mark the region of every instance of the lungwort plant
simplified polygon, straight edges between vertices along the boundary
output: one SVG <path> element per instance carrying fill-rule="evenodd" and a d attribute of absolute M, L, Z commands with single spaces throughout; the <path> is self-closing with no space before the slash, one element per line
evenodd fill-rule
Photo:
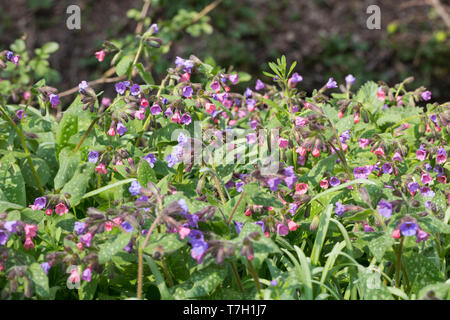
<path fill-rule="evenodd" d="M 311 94 L 301 91 L 303 77 L 296 72 L 296 64 L 288 65 L 284 57 L 269 63 L 265 77 L 252 82 L 248 75 L 207 63 L 194 56 L 178 57 L 156 85 L 146 58 L 160 55 L 165 33 L 154 24 L 126 44 L 110 41 L 94 55 L 100 60 L 111 58 L 118 80 L 111 84 L 115 97 L 94 90 L 96 83 L 81 82 L 71 105 L 63 108 L 58 89 L 46 85 L 45 79 L 29 84 L 39 75 L 30 59 L 8 49 L 1 52 L 0 115 L 0 284 L 2 299 L 375 299 L 449 299 L 450 292 L 448 256 L 450 227 L 450 190 L 447 178 L 450 167 L 447 160 L 450 122 L 450 104 L 429 103 L 432 94 L 424 88 L 409 89 L 410 78 L 390 88 L 386 83 L 369 82 L 356 90 L 353 76 L 329 81 Z M 56 45 L 42 47 L 42 54 L 52 52 Z M 32 79 L 22 80 L 32 69 L 36 71 Z"/>

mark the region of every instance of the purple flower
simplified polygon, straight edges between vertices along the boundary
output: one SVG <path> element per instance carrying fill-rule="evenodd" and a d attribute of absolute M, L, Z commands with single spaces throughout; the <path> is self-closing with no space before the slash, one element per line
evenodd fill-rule
<path fill-rule="evenodd" d="M 141 187 L 138 181 L 136 181 L 136 180 L 132 182 L 130 187 L 129 188 L 129 192 L 130 192 L 132 196 L 136 196 L 140 194 L 141 193 L 140 188 L 141 190 Z"/>
<path fill-rule="evenodd" d="M 204 242 L 204 236 L 201 231 L 193 229 L 193 231 L 192 229 L 188 235 L 189 240 L 189 244 L 190 242 L 193 246 L 196 242 Z"/>
<path fill-rule="evenodd" d="M 88 88 L 89 88 L 89 85 L 87 81 L 83 80 L 81 83 L 80 82 L 78 86 L 79 90 L 77 90 L 81 93 L 82 92 Z"/>
<path fill-rule="evenodd" d="M 422 144 L 418 150 L 417 150 L 416 154 L 416 158 L 421 161 L 424 161 L 426 157 L 427 153 L 424 149 Z"/>
<path fill-rule="evenodd" d="M 186 199 L 181 199 L 176 202 L 179 204 L 183 211 L 182 214 L 185 215 L 188 213 L 189 209 L 189 208 L 185 200 Z"/>
<path fill-rule="evenodd" d="M 421 188 L 420 189 L 421 194 L 425 197 L 432 198 L 436 195 L 435 194 L 429 187 L 425 186 Z"/>
<path fill-rule="evenodd" d="M 16 55 L 14 56 L 9 60 L 16 65 L 17 67 L 21 58 L 20 57 L 20 56 Z"/>
<path fill-rule="evenodd" d="M 244 96 L 247 98 L 251 97 L 253 95 L 253 91 L 249 88 L 247 88 L 244 93 Z"/>
<path fill-rule="evenodd" d="M 346 130 L 345 133 L 344 131 L 340 137 L 340 141 L 343 143 L 345 143 L 349 138 L 350 140 L 350 137 L 349 130 Z"/>
<path fill-rule="evenodd" d="M 264 88 L 264 84 L 261 80 L 257 79 L 255 87 L 255 91 L 256 89 L 257 91 L 262 89 Z"/>
<path fill-rule="evenodd" d="M 244 224 L 241 222 L 237 222 L 233 220 L 233 221 L 236 231 L 237 234 L 241 234 L 240 233 Z"/>
<path fill-rule="evenodd" d="M 175 156 L 171 154 L 168 154 L 170 155 L 166 156 L 166 160 L 168 163 L 168 167 L 172 168 L 177 162 L 178 164 L 179 159 Z"/>
<path fill-rule="evenodd" d="M 134 231 L 134 228 L 129 222 L 125 221 L 124 222 L 123 221 L 121 225 L 125 230 L 126 232 L 130 233 Z"/>
<path fill-rule="evenodd" d="M 291 83 L 295 85 L 296 84 L 299 82 L 303 81 L 303 77 L 296 72 L 296 73 L 293 74 L 289 80 Z"/>
<path fill-rule="evenodd" d="M 250 133 L 246 136 L 248 144 L 252 144 L 256 143 L 257 139 L 257 134 L 255 133 Z"/>
<path fill-rule="evenodd" d="M 192 120 L 190 115 L 188 113 L 184 113 L 181 118 L 181 123 L 187 125 L 189 125 L 190 124 Z"/>
<path fill-rule="evenodd" d="M 122 95 L 123 94 L 124 94 L 127 88 L 125 84 L 126 83 L 120 82 L 115 84 L 115 88 L 116 92 Z"/>
<path fill-rule="evenodd" d="M 151 114 L 156 115 L 160 114 L 162 111 L 161 107 L 157 104 L 154 104 L 150 109 Z"/>
<path fill-rule="evenodd" d="M 118 122 L 117 125 L 116 130 L 119 135 L 120 136 L 122 136 L 126 131 L 127 133 L 127 129 L 126 126 L 125 126 L 120 122 Z"/>
<path fill-rule="evenodd" d="M 242 192 L 243 190 L 242 185 L 243 187 L 245 183 L 241 181 L 237 181 L 239 182 L 235 182 L 237 183 L 235 184 L 237 192 Z"/>
<path fill-rule="evenodd" d="M 42 263 L 40 264 L 45 273 L 48 275 L 48 273 L 51 267 L 49 263 L 47 262 Z"/>
<path fill-rule="evenodd" d="M 378 204 L 378 212 L 383 216 L 387 218 L 389 218 L 392 214 L 392 209 L 393 207 L 391 203 L 384 200 L 380 200 Z"/>
<path fill-rule="evenodd" d="M 0 245 L 5 245 L 8 239 L 8 235 L 4 230 L 0 229 Z"/>
<path fill-rule="evenodd" d="M 92 240 L 93 236 L 91 232 L 89 232 L 84 235 L 80 237 L 80 241 L 85 245 L 87 246 L 85 247 L 90 247 L 91 245 Z"/>
<path fill-rule="evenodd" d="M 337 217 L 341 217 L 344 213 L 345 211 L 345 207 L 346 206 L 342 205 L 342 203 L 338 201 L 338 202 L 335 203 L 335 213 L 339 216 Z"/>
<path fill-rule="evenodd" d="M 82 222 L 76 221 L 74 227 L 74 231 L 79 235 L 80 235 L 86 232 L 87 228 L 87 226 L 86 224 Z"/>
<path fill-rule="evenodd" d="M 259 221 L 255 222 L 255 224 L 260 226 L 262 229 L 263 234 L 265 231 L 265 223 L 262 221 Z"/>
<path fill-rule="evenodd" d="M 426 241 L 428 239 L 429 235 L 428 233 L 419 228 L 416 235 L 416 242 L 419 243 L 421 241 Z"/>
<path fill-rule="evenodd" d="M 18 221 L 13 220 L 15 221 L 7 221 L 4 223 L 4 227 L 8 232 L 10 234 L 17 233 Z"/>
<path fill-rule="evenodd" d="M 185 72 L 190 73 L 191 73 L 191 69 L 192 69 L 194 65 L 193 65 L 192 61 L 183 59 L 177 56 L 175 62 L 176 66 L 179 67 L 183 67 Z"/>
<path fill-rule="evenodd" d="M 22 119 L 24 116 L 24 115 L 26 116 L 27 114 L 23 112 L 25 111 L 21 109 L 16 111 L 16 117 L 17 115 L 18 119 Z"/>
<path fill-rule="evenodd" d="M 253 99 L 248 99 L 246 100 L 247 106 L 247 108 L 250 110 L 254 108 L 256 104 L 256 101 Z"/>
<path fill-rule="evenodd" d="M 431 99 L 431 93 L 430 91 L 426 91 L 422 93 L 421 92 L 421 96 L 423 100 L 427 101 Z"/>
<path fill-rule="evenodd" d="M 419 189 L 420 185 L 416 182 L 412 182 L 408 183 L 408 188 L 411 193 L 414 193 Z"/>
<path fill-rule="evenodd" d="M 394 161 L 402 162 L 402 160 L 403 160 L 401 155 L 400 153 L 396 151 L 394 154 L 393 158 L 391 159 Z"/>
<path fill-rule="evenodd" d="M 45 208 L 47 200 L 46 197 L 39 197 L 35 199 L 34 204 L 30 207 L 34 210 L 43 210 L 41 209 Z"/>
<path fill-rule="evenodd" d="M 56 107 L 60 102 L 60 98 L 59 95 L 55 94 L 50 94 L 49 97 L 50 103 L 52 107 Z"/>
<path fill-rule="evenodd" d="M 171 117 L 173 114 L 173 112 L 171 108 L 169 106 L 164 113 L 164 116 L 167 117 Z"/>
<path fill-rule="evenodd" d="M 270 283 L 270 285 L 275 286 L 277 286 L 278 282 L 277 284 L 277 280 L 272 280 Z"/>
<path fill-rule="evenodd" d="M 289 232 L 289 228 L 284 224 L 279 223 L 278 225 L 277 223 L 277 232 L 280 236 L 284 236 L 288 234 Z"/>
<path fill-rule="evenodd" d="M 437 115 L 435 114 L 433 115 L 431 115 L 430 118 L 436 125 L 438 124 L 437 119 Z"/>
<path fill-rule="evenodd" d="M 216 80 L 214 80 L 211 84 L 210 86 L 212 90 L 217 91 L 221 90 L 220 89 L 220 83 Z"/>
<path fill-rule="evenodd" d="M 383 173 L 387 174 L 391 174 L 393 170 L 392 165 L 389 163 L 384 163 L 382 167 Z"/>
<path fill-rule="evenodd" d="M 355 167 L 354 170 L 354 175 L 356 179 L 367 179 L 367 178 L 370 174 L 372 170 L 371 171 L 371 166 L 364 166 L 362 167 Z"/>
<path fill-rule="evenodd" d="M 86 268 L 82 273 L 82 274 L 81 278 L 86 281 L 89 282 L 91 281 L 92 273 L 92 272 L 90 267 Z"/>
<path fill-rule="evenodd" d="M 95 151 L 90 151 L 88 155 L 88 161 L 92 163 L 97 163 L 97 162 L 99 159 L 99 153 Z"/>
<path fill-rule="evenodd" d="M 142 158 L 146 161 L 147 161 L 147 162 L 150 166 L 151 167 L 153 168 L 154 166 L 154 162 L 155 164 L 157 160 L 154 154 L 152 153 L 150 153 Z"/>
<path fill-rule="evenodd" d="M 137 84 L 133 84 L 135 85 L 131 86 L 130 91 L 131 95 L 136 96 L 140 94 L 141 93 L 140 86 Z"/>
<path fill-rule="evenodd" d="M 167 98 L 162 98 L 161 100 L 162 104 L 163 104 L 165 105 L 169 102 Z"/>
<path fill-rule="evenodd" d="M 183 96 L 188 98 L 192 96 L 193 89 L 191 88 L 193 87 L 187 86 L 182 89 L 183 95 Z"/>
<path fill-rule="evenodd" d="M 332 177 L 329 182 L 332 187 L 336 186 L 340 184 L 340 180 L 336 177 Z"/>
<path fill-rule="evenodd" d="M 299 206 L 297 203 L 290 203 L 289 206 L 289 212 L 292 214 L 290 215 L 295 215 L 295 213 Z"/>
<path fill-rule="evenodd" d="M 353 85 L 356 79 L 352 74 L 350 74 L 346 76 L 345 79 L 346 83 L 349 85 Z"/>
<path fill-rule="evenodd" d="M 329 79 L 326 85 L 326 88 L 330 89 L 331 88 L 337 88 L 337 83 L 332 77 L 330 78 Z"/>
<path fill-rule="evenodd" d="M 372 228 L 370 225 L 367 224 L 364 224 L 364 232 L 374 232 L 373 226 Z"/>
<path fill-rule="evenodd" d="M 236 85 L 238 83 L 239 79 L 239 75 L 238 74 L 234 74 L 229 76 L 229 80 L 231 81 L 233 85 Z"/>
<path fill-rule="evenodd" d="M 278 190 L 278 186 L 281 182 L 281 179 L 277 177 L 273 177 L 275 178 L 269 178 L 267 182 L 267 183 L 269 186 L 271 191 L 276 191 Z"/>
<path fill-rule="evenodd" d="M 14 53 L 11 51 L 7 51 L 6 56 L 7 59 L 10 60 L 11 60 L 12 56 L 13 58 Z"/>
<path fill-rule="evenodd" d="M 426 173 L 423 173 L 421 176 L 421 180 L 423 184 L 430 184 L 432 181 L 432 179 L 430 175 Z"/>
<path fill-rule="evenodd" d="M 284 171 L 284 175 L 288 176 L 292 176 L 295 175 L 294 169 L 293 166 L 289 166 L 285 168 Z"/>
<path fill-rule="evenodd" d="M 403 236 L 412 236 L 416 235 L 417 231 L 419 227 L 418 224 L 412 221 L 406 221 L 401 224 L 399 228 Z"/>
<path fill-rule="evenodd" d="M 151 25 L 149 29 L 149 31 L 152 31 L 149 33 L 153 34 L 157 34 L 159 31 L 159 29 L 156 23 L 155 23 Z"/>
<path fill-rule="evenodd" d="M 208 246 L 207 242 L 203 241 L 198 241 L 194 243 L 191 250 L 191 256 L 200 264 L 202 261 L 208 248 Z"/>
<path fill-rule="evenodd" d="M 230 189 L 234 187 L 235 185 L 232 179 L 230 179 L 226 184 L 225 182 L 225 187 L 228 189 Z"/>
<path fill-rule="evenodd" d="M 186 214 L 186 215 L 188 222 L 189 227 L 194 228 L 198 228 L 198 226 L 199 216 L 195 214 Z"/>
<path fill-rule="evenodd" d="M 297 181 L 297 177 L 294 175 L 290 175 L 292 176 L 287 176 L 283 179 L 289 189 L 292 189 Z"/>
<path fill-rule="evenodd" d="M 130 242 L 122 249 L 125 251 L 129 253 L 131 253 L 133 247 L 133 243 L 131 239 Z"/>
<path fill-rule="evenodd" d="M 426 164 L 425 165 L 425 170 L 430 171 L 428 172 L 432 171 L 432 166 L 428 163 Z"/>
<path fill-rule="evenodd" d="M 183 133 L 179 133 L 181 134 L 178 136 L 177 142 L 178 140 L 178 145 L 181 146 L 185 146 L 187 143 L 188 139 Z"/>
<path fill-rule="evenodd" d="M 443 175 L 444 173 L 444 169 L 443 167 L 439 165 L 435 165 L 434 169 L 432 170 L 437 173 L 437 177 L 439 177 Z"/>

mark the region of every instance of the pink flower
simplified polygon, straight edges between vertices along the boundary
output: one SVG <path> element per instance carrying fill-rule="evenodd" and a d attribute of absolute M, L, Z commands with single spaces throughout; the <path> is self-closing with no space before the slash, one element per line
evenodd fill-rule
<path fill-rule="evenodd" d="M 26 224 L 24 227 L 24 229 L 26 237 L 35 237 L 36 235 L 36 231 L 38 230 L 38 226 L 36 225 L 32 225 Z"/>
<path fill-rule="evenodd" d="M 105 230 L 109 232 L 112 231 L 113 227 L 114 227 L 114 223 L 109 221 L 105 223 Z"/>
<path fill-rule="evenodd" d="M 442 183 L 445 184 L 446 184 L 447 179 L 445 175 L 440 175 L 442 176 L 437 177 L 437 180 Z"/>
<path fill-rule="evenodd" d="M 283 224 L 277 224 L 277 231 L 280 236 L 284 236 L 288 234 L 289 232 L 289 230 L 287 226 Z"/>
<path fill-rule="evenodd" d="M 423 184 L 430 184 L 432 180 L 431 176 L 429 174 L 425 173 L 424 172 L 421 176 L 421 180 Z"/>
<path fill-rule="evenodd" d="M 179 123 L 181 122 L 181 118 L 179 112 L 177 111 L 173 116 L 171 119 L 172 122 L 175 123 Z"/>
<path fill-rule="evenodd" d="M 49 216 L 51 216 L 53 211 L 51 210 L 53 209 L 48 208 L 47 210 L 46 208 L 45 214 Z"/>
<path fill-rule="evenodd" d="M 308 190 L 308 185 L 305 183 L 300 183 L 295 186 L 296 192 L 298 194 L 305 194 Z"/>
<path fill-rule="evenodd" d="M 107 174 L 107 171 L 104 163 L 100 163 L 100 164 L 96 166 L 95 171 L 100 174 Z"/>
<path fill-rule="evenodd" d="M 296 150 L 296 154 L 297 152 L 300 156 L 304 157 L 306 155 L 306 151 L 307 151 L 305 147 L 300 146 L 300 148 L 299 146 Z"/>
<path fill-rule="evenodd" d="M 183 74 L 180 78 L 180 82 L 186 82 L 190 81 L 191 74 L 186 72 L 186 73 Z"/>
<path fill-rule="evenodd" d="M 113 222 L 117 225 L 121 225 L 123 221 L 124 220 L 120 217 L 117 217 L 113 219 Z"/>
<path fill-rule="evenodd" d="M 71 274 L 69 277 L 69 280 L 73 283 L 81 282 L 80 281 L 80 276 L 78 270 L 78 268 L 76 267 L 72 269 Z"/>
<path fill-rule="evenodd" d="M 321 188 L 326 189 L 330 186 L 329 185 L 328 180 L 324 179 L 320 181 L 319 184 Z"/>
<path fill-rule="evenodd" d="M 68 208 L 62 203 L 60 203 L 56 205 L 55 209 L 55 213 L 61 216 L 67 213 L 68 212 Z"/>
<path fill-rule="evenodd" d="M 364 149 L 369 145 L 370 141 L 369 139 L 360 138 L 358 141 L 359 141 L 359 147 L 363 149 Z"/>
<path fill-rule="evenodd" d="M 77 247 L 79 251 L 82 251 L 83 247 L 83 243 L 82 242 L 78 242 L 80 243 L 77 243 Z"/>
<path fill-rule="evenodd" d="M 298 224 L 291 220 L 288 223 L 288 227 L 290 231 L 296 231 L 299 226 L 298 225 Z"/>
<path fill-rule="evenodd" d="M 342 111 L 340 111 L 338 112 L 338 116 L 341 120 L 344 114 Z"/>
<path fill-rule="evenodd" d="M 377 92 L 377 99 L 380 101 L 384 101 L 386 96 L 385 92 L 383 91 L 382 87 L 379 87 L 378 91 Z"/>
<path fill-rule="evenodd" d="M 24 247 L 26 250 L 33 249 L 35 245 L 34 244 L 31 238 L 27 236 L 24 244 Z"/>
<path fill-rule="evenodd" d="M 23 98 L 26 100 L 28 100 L 31 96 L 31 92 L 29 91 L 25 91 L 23 94 Z"/>
<path fill-rule="evenodd" d="M 447 153 L 443 147 L 440 147 L 437 152 L 436 158 L 436 162 L 439 164 L 445 163 L 447 159 Z"/>
<path fill-rule="evenodd" d="M 216 106 L 212 103 L 207 103 L 205 107 L 206 107 L 206 112 L 210 114 L 212 114 L 215 110 L 216 112 Z"/>
<path fill-rule="evenodd" d="M 278 140 L 278 144 L 280 148 L 287 148 L 288 146 L 288 140 L 287 140 L 283 138 L 279 137 Z"/>
<path fill-rule="evenodd" d="M 105 106 L 105 107 L 109 107 L 111 103 L 111 100 L 109 98 L 103 97 L 101 101 L 101 104 Z"/>
<path fill-rule="evenodd" d="M 245 211 L 245 215 L 249 217 L 250 215 L 251 217 L 252 212 L 250 208 L 247 208 Z"/>
<path fill-rule="evenodd" d="M 385 157 L 385 155 L 384 151 L 382 147 L 378 147 L 374 152 L 375 155 L 379 155 L 383 157 Z"/>
<path fill-rule="evenodd" d="M 424 161 L 426 157 L 427 153 L 424 149 L 423 150 L 421 145 L 421 148 L 418 149 L 416 153 L 416 158 L 421 161 Z"/>
<path fill-rule="evenodd" d="M 315 157 L 319 157 L 320 155 L 320 150 L 318 148 L 314 148 L 312 152 L 312 155 Z"/>
<path fill-rule="evenodd" d="M 184 227 L 180 227 L 178 230 L 179 236 L 180 234 L 181 239 L 183 239 L 189 234 L 191 230 L 188 228 Z"/>
<path fill-rule="evenodd" d="M 137 119 L 142 120 L 145 118 L 145 109 L 141 108 L 135 112 L 134 115 Z"/>
<path fill-rule="evenodd" d="M 107 53 L 103 50 L 95 52 L 95 56 L 99 62 L 102 62 L 103 61 L 106 54 Z"/>
<path fill-rule="evenodd" d="M 354 122 L 355 124 L 359 123 L 360 117 L 359 113 L 356 113 L 354 116 Z"/>
<path fill-rule="evenodd" d="M 300 126 L 302 127 L 306 125 L 307 123 L 307 119 L 303 118 L 299 116 L 298 115 L 295 119 L 295 124 L 296 126 Z"/>
<path fill-rule="evenodd" d="M 115 136 L 115 128 L 114 127 L 110 127 L 110 128 L 107 132 L 107 134 L 111 136 Z"/>
<path fill-rule="evenodd" d="M 140 102 L 140 106 L 143 108 L 147 108 L 149 105 L 149 103 L 147 99 L 143 98 L 141 98 Z"/>
<path fill-rule="evenodd" d="M 395 229 L 392 233 L 392 238 L 396 239 L 400 238 L 401 234 L 401 233 L 400 229 Z"/>
<path fill-rule="evenodd" d="M 402 157 L 401 155 L 397 150 L 394 154 L 393 158 L 391 158 L 395 161 L 402 162 Z"/>

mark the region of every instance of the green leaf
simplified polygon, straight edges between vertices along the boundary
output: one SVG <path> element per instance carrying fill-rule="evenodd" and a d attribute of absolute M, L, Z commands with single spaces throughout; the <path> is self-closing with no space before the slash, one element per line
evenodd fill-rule
<path fill-rule="evenodd" d="M 356 98 L 357 101 L 362 103 L 364 108 L 368 110 L 373 114 L 374 114 L 382 108 L 383 104 L 383 102 L 377 99 L 377 95 L 378 87 L 377 83 L 373 82 L 374 81 L 370 81 L 366 83 L 357 91 Z"/>
<path fill-rule="evenodd" d="M 198 298 L 203 297 L 208 297 L 225 279 L 227 273 L 225 269 L 219 269 L 214 265 L 195 272 L 192 274 L 189 280 L 180 285 L 176 286 L 173 295 L 175 299 L 181 300 Z"/>
<path fill-rule="evenodd" d="M 325 240 L 332 212 L 333 205 L 329 204 L 325 212 L 321 215 L 318 228 L 317 227 L 317 232 L 315 240 L 311 254 L 311 261 L 313 265 L 317 265 L 319 261 L 320 254 Z"/>
<path fill-rule="evenodd" d="M 118 235 L 115 239 L 101 246 L 98 257 L 99 261 L 100 264 L 104 264 L 110 260 L 112 256 L 122 251 L 128 244 L 131 238 L 132 234 L 133 233 L 126 233 L 122 232 L 122 233 Z"/>
<path fill-rule="evenodd" d="M 438 283 L 429 285 L 424 287 L 419 291 L 418 298 L 423 299 L 430 295 L 443 300 L 450 300 L 450 283 L 447 283 L 448 281 L 445 283 Z"/>
<path fill-rule="evenodd" d="M 74 114 L 69 112 L 65 112 L 59 124 L 58 129 L 56 133 L 56 145 L 57 143 L 56 156 L 58 157 L 61 150 L 65 147 L 69 145 L 69 141 L 72 136 L 78 133 L 78 116 Z"/>
<path fill-rule="evenodd" d="M 275 208 L 282 208 L 283 206 L 280 200 L 268 192 L 261 188 L 261 186 L 255 183 L 251 183 L 242 187 L 246 193 L 246 197 L 247 201 L 251 204 L 267 206 L 271 206 Z"/>
<path fill-rule="evenodd" d="M 116 73 L 119 75 L 117 76 L 121 76 L 127 73 L 133 61 L 133 59 L 129 56 L 124 56 L 119 62 L 116 67 Z"/>
<path fill-rule="evenodd" d="M 380 262 L 383 258 L 386 251 L 391 248 L 394 243 L 394 239 L 390 235 L 389 233 L 383 232 L 371 232 L 362 236 L 362 240 L 366 242 L 370 251 L 376 259 Z"/>
<path fill-rule="evenodd" d="M 364 268 L 360 268 L 358 274 L 358 284 L 362 297 L 362 299 L 367 300 L 393 300 L 393 296 L 388 289 L 382 282 L 380 273 L 374 272 L 371 270 Z"/>
<path fill-rule="evenodd" d="M 81 157 L 79 152 L 75 153 L 68 149 L 63 149 L 59 155 L 60 165 L 58 172 L 54 179 L 54 186 L 56 190 L 60 189 L 62 187 L 72 178 L 76 171 Z"/>
<path fill-rule="evenodd" d="M 40 182 L 42 186 L 46 185 L 50 178 L 50 174 L 51 172 L 47 163 L 44 159 L 39 158 L 35 156 L 31 156 L 33 164 L 39 177 Z M 24 159 L 21 163 L 21 168 L 25 183 L 37 189 L 38 187 L 30 166 L 27 159 Z"/>
<path fill-rule="evenodd" d="M 94 172 L 95 164 L 93 163 L 87 163 L 80 165 L 70 181 L 67 183 L 65 185 L 61 191 L 61 195 L 66 193 L 70 194 L 69 202 L 72 207 L 78 205 L 86 191 L 90 178 Z"/>
<path fill-rule="evenodd" d="M 82 281 L 80 288 L 78 291 L 79 299 L 82 300 L 93 300 L 96 292 L 99 281 L 97 280 L 98 276 L 94 274 L 93 274 L 90 282 L 84 281 Z"/>
<path fill-rule="evenodd" d="M 146 260 L 155 278 L 156 282 L 156 284 L 160 292 L 161 298 L 163 300 L 173 300 L 173 298 L 168 289 L 165 282 L 163 277 L 159 271 L 157 266 L 156 264 L 150 256 L 146 255 L 143 256 Z"/>
<path fill-rule="evenodd" d="M 94 196 L 103 192 L 120 186 L 131 182 L 137 180 L 134 178 L 129 178 L 131 179 L 122 180 L 108 185 L 92 191 L 82 196 L 82 199 L 85 199 Z"/>
<path fill-rule="evenodd" d="M 445 281 L 445 279 L 443 275 L 435 264 L 427 257 L 422 254 L 417 253 L 413 252 L 408 252 L 410 253 L 405 254 L 403 259 L 410 283 L 412 292 L 418 293 L 422 288 L 428 285 L 440 282 Z"/>
<path fill-rule="evenodd" d="M 21 220 L 27 223 L 38 224 L 41 222 L 44 217 L 44 212 L 40 210 L 33 210 L 29 208 L 25 208 L 22 212 L 21 210 Z"/>
<path fill-rule="evenodd" d="M 337 191 L 348 187 L 349 186 L 357 184 L 367 184 L 376 185 L 376 183 L 370 180 L 366 179 L 356 179 L 339 185 L 335 187 L 328 189 L 327 190 L 323 192 L 318 194 L 311 199 L 311 202 L 321 197 L 326 195 Z"/>
<path fill-rule="evenodd" d="M 161 246 L 164 248 L 164 253 L 169 254 L 174 252 L 186 245 L 186 241 L 180 240 L 178 234 L 174 233 L 167 234 L 153 234 L 150 238 L 149 244 L 144 251 L 149 254 L 152 254 L 156 247 Z"/>
<path fill-rule="evenodd" d="M 142 160 L 139 165 L 137 174 L 138 176 L 138 180 L 139 184 L 143 187 L 146 188 L 149 182 L 152 182 L 157 183 L 155 172 L 146 160 Z"/>
<path fill-rule="evenodd" d="M 319 161 L 309 172 L 307 176 L 307 177 L 311 182 L 313 186 L 317 186 L 322 177 L 324 172 L 327 172 L 332 173 L 337 159 L 337 154 L 333 154 Z"/>
<path fill-rule="evenodd" d="M 42 46 L 42 50 L 47 54 L 50 54 L 56 52 L 59 48 L 59 44 L 55 42 L 48 42 Z"/>
<path fill-rule="evenodd" d="M 50 292 L 48 278 L 45 272 L 39 263 L 32 263 L 29 268 L 31 280 L 32 280 L 34 289 L 35 289 L 36 294 L 43 298 L 50 298 Z"/>
<path fill-rule="evenodd" d="M 137 69 L 139 74 L 146 84 L 151 85 L 155 84 L 154 80 L 151 73 L 145 70 L 145 69 L 142 64 L 143 63 L 139 63 L 136 65 L 136 69 Z"/>
<path fill-rule="evenodd" d="M 4 196 L 9 202 L 21 205 L 26 207 L 26 200 L 25 183 L 19 166 L 14 163 L 11 159 L 6 159 L 6 161 L 2 161 L 2 165 L 0 168 L 0 185 Z M 6 156 L 2 159 L 5 160 Z"/>

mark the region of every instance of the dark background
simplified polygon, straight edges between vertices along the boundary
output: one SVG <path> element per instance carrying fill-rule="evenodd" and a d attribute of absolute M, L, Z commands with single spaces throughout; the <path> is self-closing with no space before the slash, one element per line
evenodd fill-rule
<path fill-rule="evenodd" d="M 192 53 L 203 59 L 211 56 L 220 66 L 230 66 L 263 79 L 262 70 L 268 70 L 267 63 L 285 53 L 289 62 L 296 60 L 298 64 L 296 70 L 305 78 L 301 86 L 308 91 L 323 86 L 331 75 L 342 84 L 346 75 L 352 73 L 357 79 L 357 87 L 368 80 L 382 80 L 392 85 L 414 75 L 415 83 L 408 85 L 410 89 L 423 85 L 432 91 L 434 101 L 450 101 L 449 78 L 450 54 L 450 37 L 449 28 L 429 0 L 384 1 L 368 0 L 224 0 L 208 14 L 213 30 L 212 34 L 193 37 L 187 32 L 181 33 L 153 71 L 156 80 L 161 79 L 166 68 L 172 64 L 176 55 L 187 57 Z M 51 84 L 63 91 L 75 86 L 82 80 L 94 80 L 110 67 L 107 63 L 98 63 L 93 53 L 101 48 L 102 40 L 122 37 L 135 31 L 137 21 L 127 18 L 127 11 L 132 8 L 141 11 L 143 0 L 118 1 L 114 0 L 0 0 L 0 51 L 7 48 L 15 39 L 25 35 L 28 48 L 36 48 L 49 41 L 57 41 L 61 48 L 50 57 L 50 66 L 58 72 L 51 80 Z M 172 19 L 180 9 L 200 11 L 214 0 L 155 0 L 147 15 L 155 22 Z M 73 3 L 80 6 L 82 15 L 81 30 L 67 30 L 66 25 L 66 8 Z M 366 26 L 366 7 L 376 3 L 381 9 L 381 30 L 369 30 Z M 450 1 L 440 0 L 445 10 L 450 13 Z"/>

